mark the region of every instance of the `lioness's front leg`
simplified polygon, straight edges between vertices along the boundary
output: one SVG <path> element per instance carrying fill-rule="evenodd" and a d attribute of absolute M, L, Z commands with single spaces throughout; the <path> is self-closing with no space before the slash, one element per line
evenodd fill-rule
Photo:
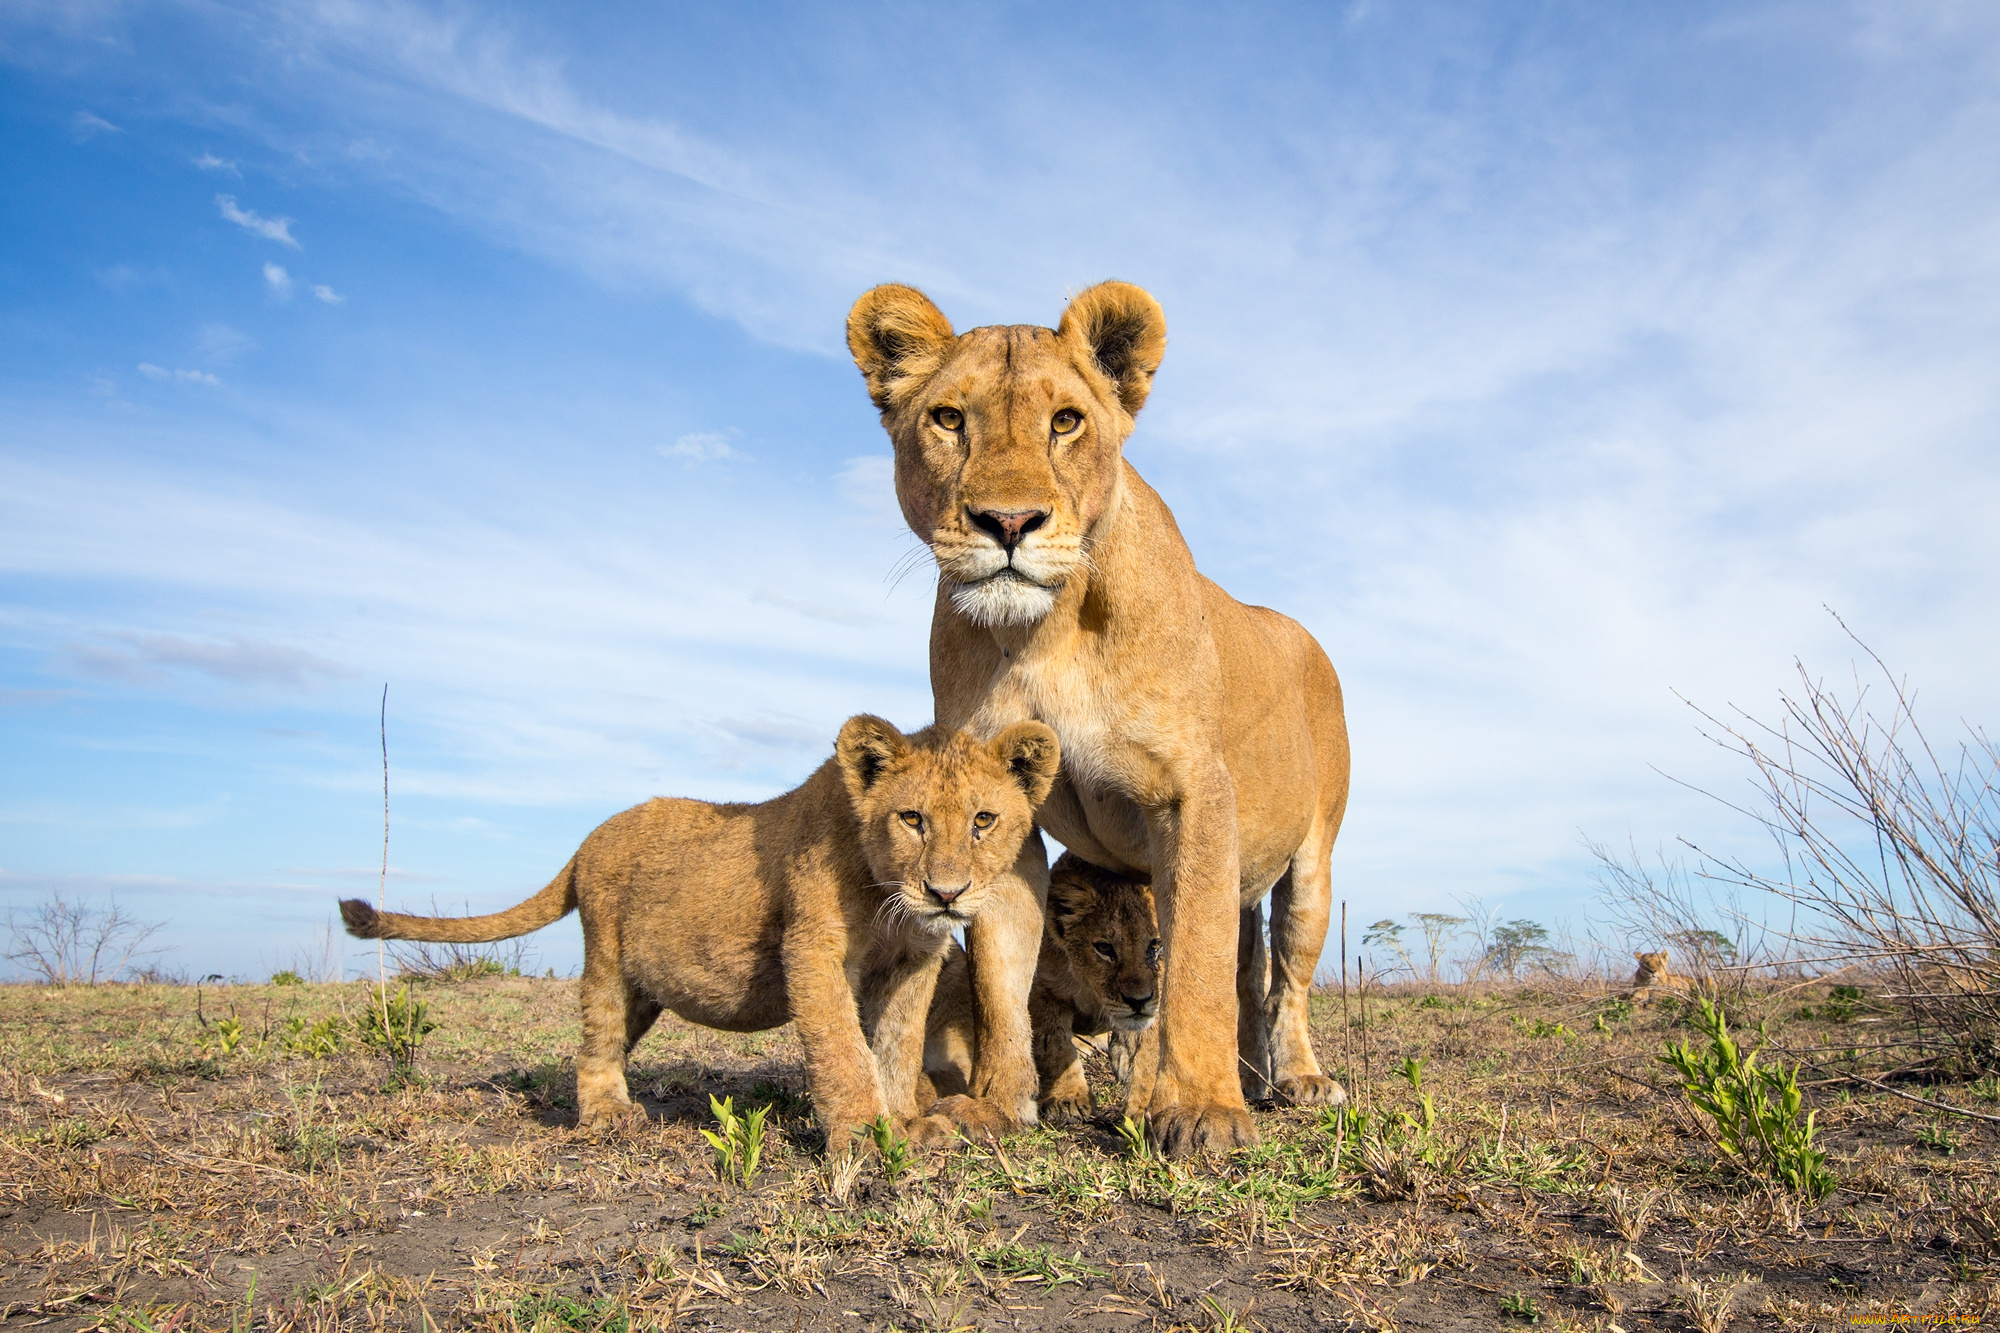
<path fill-rule="evenodd" d="M 1159 1016 L 1159 1066 L 1147 1119 L 1148 1138 L 1168 1156 L 1201 1149 L 1227 1149 L 1254 1144 L 1258 1138 L 1238 1081 L 1235 1025 L 1230 1023 L 1237 958 L 1236 920 L 1240 895 L 1234 783 L 1218 757 L 1184 787 L 1179 802 L 1146 810 L 1159 924 L 1165 947 Z"/>

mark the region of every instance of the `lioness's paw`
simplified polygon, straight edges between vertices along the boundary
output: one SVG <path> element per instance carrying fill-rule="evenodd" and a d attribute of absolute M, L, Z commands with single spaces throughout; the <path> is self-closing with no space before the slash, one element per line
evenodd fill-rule
<path fill-rule="evenodd" d="M 1020 1128 L 1020 1124 L 987 1100 L 964 1095 L 957 1095 L 939 1100 L 928 1109 L 926 1117 L 941 1117 L 961 1128 L 967 1137 L 980 1142 L 991 1142 Z"/>
<path fill-rule="evenodd" d="M 1059 1125 L 1090 1119 L 1095 1113 L 1094 1102 L 1087 1091 L 1081 1092 L 1066 1091 L 1054 1094 L 1039 1103 L 1039 1114 L 1041 1122 L 1048 1125 Z"/>
<path fill-rule="evenodd" d="M 1295 1077 L 1279 1079 L 1274 1086 L 1276 1095 L 1280 1103 L 1303 1106 L 1340 1106 L 1347 1102 L 1346 1092 L 1338 1082 L 1324 1075 L 1301 1075 Z"/>
<path fill-rule="evenodd" d="M 1147 1138 L 1162 1156 L 1173 1157 L 1206 1150 L 1223 1151 L 1256 1145 L 1258 1133 L 1247 1109 L 1239 1106 L 1216 1105 L 1206 1106 L 1175 1105 L 1153 1110 L 1147 1117 Z"/>

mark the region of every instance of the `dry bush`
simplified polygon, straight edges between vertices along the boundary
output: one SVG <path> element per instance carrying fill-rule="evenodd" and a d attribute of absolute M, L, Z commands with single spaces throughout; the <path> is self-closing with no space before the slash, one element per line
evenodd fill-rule
<path fill-rule="evenodd" d="M 1723 887 L 1768 893 L 1797 909 L 1804 925 L 1791 938 L 1820 963 L 1871 965 L 1887 974 L 1920 1032 L 1965 1072 L 2000 1068 L 2000 749 L 1975 727 L 1954 747 L 1935 746 L 1916 721 L 1910 687 L 1861 644 L 1881 679 L 1868 684 L 1857 671 L 1849 698 L 1798 666 L 1799 691 L 1781 695 L 1781 717 L 1771 725 L 1739 713 L 1733 722 L 1707 715 L 1710 739 L 1747 760 L 1757 772 L 1759 803 L 1753 809 L 1735 806 L 1771 834 L 1780 855 L 1768 872 L 1735 858 L 1703 856 L 1702 875 Z"/>
<path fill-rule="evenodd" d="M 140 921 L 112 900 L 101 906 L 86 900 L 70 900 L 58 892 L 29 910 L 9 909 L 7 921 L 11 944 L 4 956 L 41 983 L 58 986 L 96 985 L 127 972 L 137 958 L 158 954 L 164 950 L 147 944 L 165 923 Z"/>

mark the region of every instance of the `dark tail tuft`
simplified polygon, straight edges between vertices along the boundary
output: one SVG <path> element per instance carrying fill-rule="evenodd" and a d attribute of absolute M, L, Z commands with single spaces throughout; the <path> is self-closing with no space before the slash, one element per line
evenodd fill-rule
<path fill-rule="evenodd" d="M 384 938 L 381 922 L 374 906 L 362 899 L 341 900 L 339 905 L 341 916 L 349 934 L 358 938 L 367 939 Z"/>

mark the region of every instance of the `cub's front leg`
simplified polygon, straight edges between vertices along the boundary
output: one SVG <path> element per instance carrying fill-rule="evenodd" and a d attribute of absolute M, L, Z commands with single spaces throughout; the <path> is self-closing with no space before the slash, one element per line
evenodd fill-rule
<path fill-rule="evenodd" d="M 854 1148 L 857 1130 L 864 1139 L 872 1123 L 891 1112 L 881 1084 L 876 1057 L 864 1034 L 856 997 L 845 971 L 846 941 L 844 932 L 807 928 L 794 923 L 788 928 L 783 947 L 788 1003 L 804 1052 L 808 1085 L 826 1138 L 828 1156 L 842 1156 Z"/>
<path fill-rule="evenodd" d="M 924 937 L 885 942 L 884 957 L 864 969 L 860 1010 L 873 1054 L 882 1095 L 899 1128 L 917 1146 L 927 1146 L 956 1138 L 956 1126 L 947 1116 L 920 1114 L 919 1093 L 928 1014 L 944 954 L 943 939 Z"/>
<path fill-rule="evenodd" d="M 1095 1105 L 1075 1042 L 1073 1004 L 1054 995 L 1050 990 L 1038 985 L 1031 994 L 1030 1015 L 1034 1038 L 1035 1063 L 1039 1081 L 1039 1111 L 1044 1123 L 1059 1124 L 1091 1117 Z"/>

